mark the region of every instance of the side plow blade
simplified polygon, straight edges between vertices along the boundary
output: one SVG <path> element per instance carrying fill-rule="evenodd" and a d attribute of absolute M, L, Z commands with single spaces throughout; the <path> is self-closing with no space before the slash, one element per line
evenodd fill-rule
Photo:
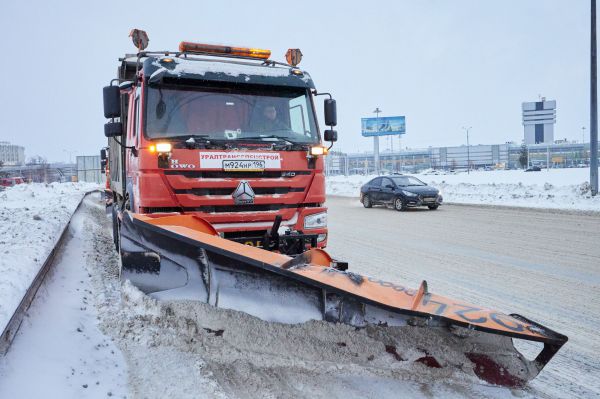
<path fill-rule="evenodd" d="M 424 280 L 417 291 L 392 283 L 336 269 L 335 264 L 325 251 L 314 249 L 294 258 L 241 244 L 221 238 L 209 223 L 198 217 L 187 215 L 152 217 L 126 212 L 122 216 L 121 233 L 122 278 L 128 279 L 143 291 L 158 299 L 193 299 L 218 307 L 242 311 L 267 321 L 286 323 L 301 323 L 312 319 L 344 323 L 357 327 L 379 326 L 404 328 L 438 337 L 440 347 L 423 349 L 423 356 L 413 360 L 430 367 L 460 367 L 448 353 L 455 351 L 472 364 L 474 375 L 492 384 L 514 387 L 521 387 L 534 378 L 567 341 L 566 337 L 517 314 L 508 315 L 430 293 Z M 527 360 L 513 345 L 512 338 L 541 343 L 543 348 L 534 360 Z M 385 349 L 399 360 L 404 360 L 393 345 Z"/>

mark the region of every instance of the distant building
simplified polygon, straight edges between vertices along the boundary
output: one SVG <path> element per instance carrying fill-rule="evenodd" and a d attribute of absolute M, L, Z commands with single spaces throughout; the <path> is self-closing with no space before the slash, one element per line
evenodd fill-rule
<path fill-rule="evenodd" d="M 9 166 L 14 166 L 23 165 L 25 161 L 24 147 L 16 145 L 11 144 L 7 142 L 0 141 L 0 160 L 4 165 Z"/>
<path fill-rule="evenodd" d="M 538 144 L 543 143 L 550 144 L 554 143 L 554 125 L 556 122 L 556 100 L 547 101 L 543 96 L 540 102 L 522 102 L 522 122 L 524 126 L 524 143 L 528 145 L 531 144 Z"/>

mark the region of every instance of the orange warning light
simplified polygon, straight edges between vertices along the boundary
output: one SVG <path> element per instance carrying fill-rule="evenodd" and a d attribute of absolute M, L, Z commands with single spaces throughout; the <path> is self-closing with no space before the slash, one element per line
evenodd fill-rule
<path fill-rule="evenodd" d="M 248 48 L 224 46 L 189 42 L 181 42 L 179 46 L 179 51 L 181 52 L 203 54 L 217 54 L 263 59 L 268 59 L 271 54 L 271 50 L 252 48 Z"/>

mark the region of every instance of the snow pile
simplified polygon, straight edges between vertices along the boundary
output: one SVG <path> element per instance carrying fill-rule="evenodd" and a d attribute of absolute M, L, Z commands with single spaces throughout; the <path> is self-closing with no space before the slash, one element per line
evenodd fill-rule
<path fill-rule="evenodd" d="M 123 398 L 127 396 L 127 365 L 123 356 L 111 339 L 99 330 L 95 290 L 90 281 L 91 272 L 98 272 L 97 260 L 89 257 L 94 253 L 90 250 L 95 239 L 94 221 L 89 218 L 89 210 L 97 210 L 103 215 L 103 210 L 99 194 L 84 198 L 84 206 L 72 217 L 68 236 L 56 257 L 51 271 L 40 288 L 7 355 L 0 358 L 0 398 L 40 398 L 44 397 L 59 398 Z"/>
<path fill-rule="evenodd" d="M 444 174 L 423 173 L 414 175 L 426 183 L 440 189 L 445 202 L 452 203 L 495 205 L 541 208 L 566 209 L 588 211 L 600 211 L 600 197 L 592 197 L 589 182 L 589 169 L 552 169 L 539 172 L 525 172 L 520 170 L 474 171 L 469 174 L 465 172 Z M 376 176 L 368 176 L 356 175 L 354 176 L 333 176 L 327 178 L 327 194 L 354 197 L 359 197 L 361 186 Z"/>
<path fill-rule="evenodd" d="M 97 184 L 81 183 L 54 183 L 50 184 L 35 183 L 12 186 L 0 193 L 0 329 L 4 329 L 27 289 L 55 244 L 85 192 L 98 188 Z"/>

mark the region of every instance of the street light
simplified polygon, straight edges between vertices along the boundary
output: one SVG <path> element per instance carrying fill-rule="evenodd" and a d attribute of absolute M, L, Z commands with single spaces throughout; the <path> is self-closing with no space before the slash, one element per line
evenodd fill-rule
<path fill-rule="evenodd" d="M 467 169 L 469 175 L 470 173 L 470 156 L 469 137 L 469 130 L 473 128 L 471 127 L 462 127 L 462 129 L 466 131 L 467 145 L 467 152 L 468 156 Z"/>
<path fill-rule="evenodd" d="M 590 67 L 591 71 L 590 76 L 590 183 L 592 196 L 597 195 L 598 191 L 598 131 L 597 86 L 597 49 L 596 26 L 596 0 L 591 0 L 591 18 L 590 29 L 591 33 L 590 50 Z"/>

